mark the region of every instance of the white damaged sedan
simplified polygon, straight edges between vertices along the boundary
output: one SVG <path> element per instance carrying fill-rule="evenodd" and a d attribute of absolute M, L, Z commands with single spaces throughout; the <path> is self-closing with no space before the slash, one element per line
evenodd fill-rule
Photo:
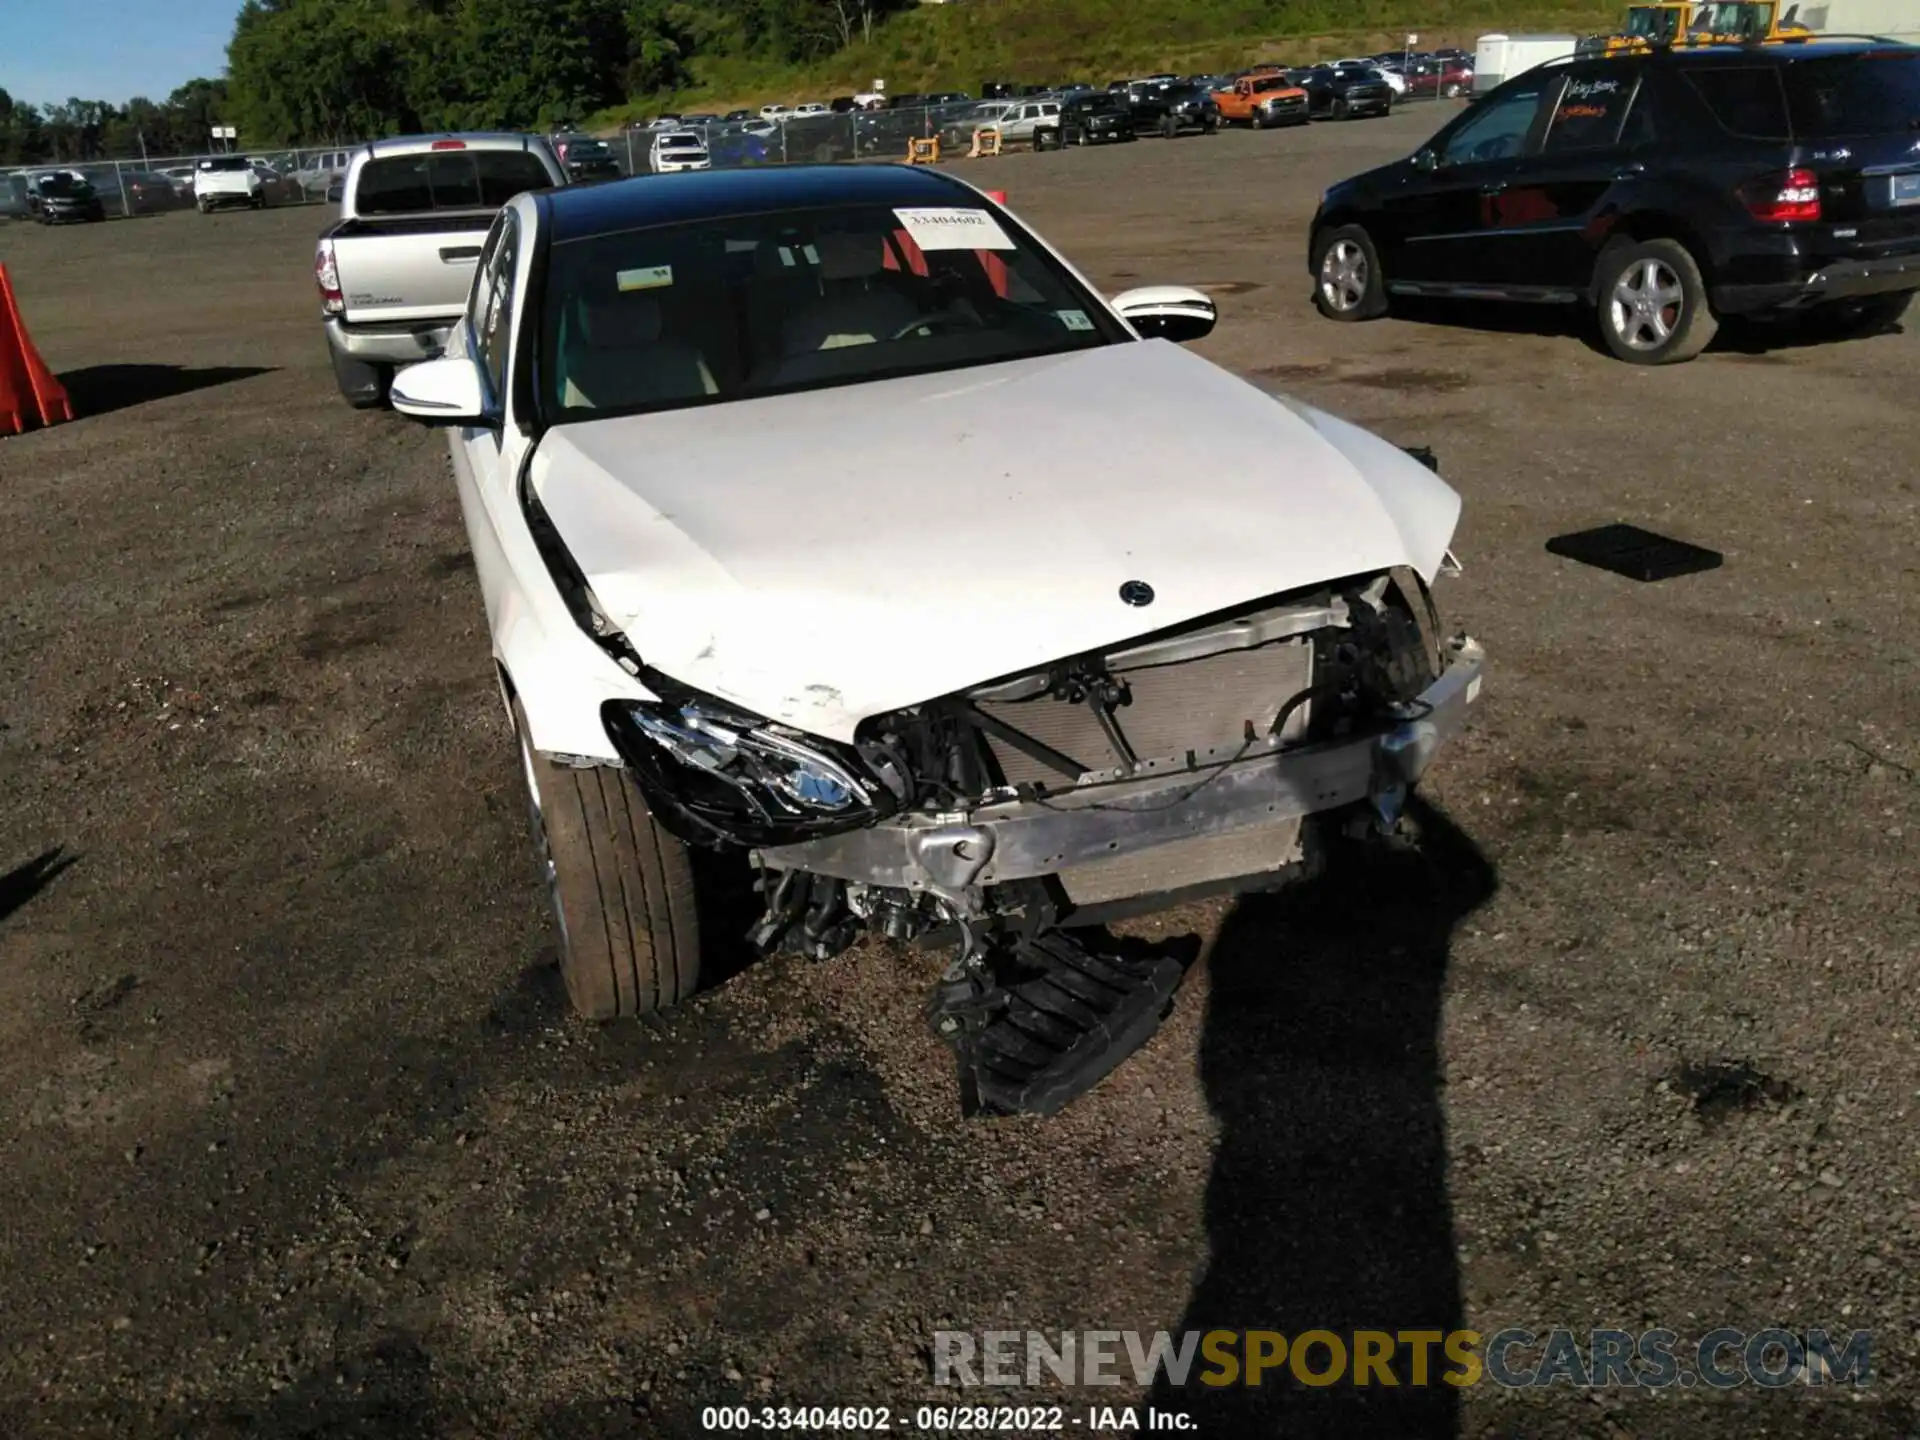
<path fill-rule="evenodd" d="M 732 936 L 825 959 L 866 931 L 951 946 L 930 975 L 929 1023 L 955 1047 L 969 1110 L 1049 1112 L 1097 1081 L 1154 1029 L 1182 972 L 1179 960 L 1111 940 L 1104 920 L 1202 892 L 1275 888 L 1309 872 L 1322 835 L 1391 831 L 1412 786 L 1477 698 L 1481 650 L 1443 632 L 1429 588 L 1449 560 L 1460 500 L 1423 459 L 1319 411 L 1269 395 L 1179 347 L 1213 328 L 1214 304 L 1198 291 L 1159 286 L 1106 299 L 1004 208 L 952 176 L 925 168 L 824 166 L 705 173 L 524 194 L 506 206 L 485 243 L 467 313 L 444 357 L 405 369 L 391 387 L 397 411 L 445 426 L 575 1006 L 595 1018 L 648 1012 L 688 996 Z"/>

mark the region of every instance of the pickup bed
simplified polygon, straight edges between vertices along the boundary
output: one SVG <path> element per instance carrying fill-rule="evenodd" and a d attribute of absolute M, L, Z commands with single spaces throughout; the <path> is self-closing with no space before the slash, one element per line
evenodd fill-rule
<path fill-rule="evenodd" d="M 352 153 L 343 187 L 340 219 L 320 236 L 314 262 L 325 330 L 336 379 L 345 398 L 358 409 L 383 404 L 394 367 L 439 356 L 466 303 L 483 240 L 501 206 L 518 193 L 567 183 L 565 171 L 545 140 L 517 133 L 403 137 L 375 142 Z"/>

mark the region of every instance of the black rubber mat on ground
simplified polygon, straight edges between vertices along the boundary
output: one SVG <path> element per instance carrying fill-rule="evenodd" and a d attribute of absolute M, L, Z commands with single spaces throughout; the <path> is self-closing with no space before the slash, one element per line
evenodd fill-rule
<path fill-rule="evenodd" d="M 1019 946 L 1014 957 L 1015 972 L 1002 983 L 1008 1001 L 995 1019 L 957 1045 L 963 1111 L 969 1115 L 1054 1114 L 1100 1081 L 1152 1035 L 1171 1009 L 1171 1000 L 1195 951 L 1116 942 L 1109 937 L 1054 931 Z"/>
<path fill-rule="evenodd" d="M 1546 542 L 1546 549 L 1551 553 L 1641 582 L 1652 582 L 1719 568 L 1723 562 L 1722 553 L 1669 537 L 1665 537 L 1630 524 L 1618 523 L 1554 537 Z"/>

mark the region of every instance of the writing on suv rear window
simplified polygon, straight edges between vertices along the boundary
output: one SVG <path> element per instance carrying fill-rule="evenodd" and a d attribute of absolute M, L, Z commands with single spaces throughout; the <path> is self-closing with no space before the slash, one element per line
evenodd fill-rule
<path fill-rule="evenodd" d="M 1722 126 L 1731 133 L 1748 138 L 1784 139 L 1789 137 L 1787 110 L 1778 73 L 1774 67 L 1705 67 L 1688 70 L 1686 78 Z"/>
<path fill-rule="evenodd" d="M 1547 154 L 1609 147 L 1614 144 L 1620 132 L 1622 120 L 1632 100 L 1635 84 L 1630 73 L 1596 76 L 1570 75 L 1558 100 L 1541 150 Z"/>
<path fill-rule="evenodd" d="M 1787 86 L 1795 133 L 1803 138 L 1817 139 L 1866 134 L 1898 133 L 1914 129 L 1920 114 L 1920 54 L 1892 52 L 1862 56 L 1816 60 L 1793 64 L 1787 71 Z"/>
<path fill-rule="evenodd" d="M 525 151 L 442 151 L 369 160 L 361 172 L 354 204 L 360 215 L 404 214 L 447 209 L 493 209 L 504 205 L 517 194 L 553 184 L 539 158 Z"/>

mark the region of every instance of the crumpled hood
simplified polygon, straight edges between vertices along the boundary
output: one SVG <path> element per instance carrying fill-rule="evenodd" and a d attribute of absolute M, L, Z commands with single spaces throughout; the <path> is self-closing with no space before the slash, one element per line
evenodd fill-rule
<path fill-rule="evenodd" d="M 558 427 L 544 437 L 531 471 L 535 491 L 602 605 L 648 664 L 680 681 L 812 733 L 848 740 L 861 719 L 1309 584 L 1408 564 L 1431 580 L 1458 521 L 1458 494 L 1403 451 L 1330 415 L 1272 397 L 1170 342 L 1145 341 L 985 367 Z M 1137 579 L 1153 587 L 1153 603 L 1136 609 L 1120 600 L 1121 586 Z"/>

